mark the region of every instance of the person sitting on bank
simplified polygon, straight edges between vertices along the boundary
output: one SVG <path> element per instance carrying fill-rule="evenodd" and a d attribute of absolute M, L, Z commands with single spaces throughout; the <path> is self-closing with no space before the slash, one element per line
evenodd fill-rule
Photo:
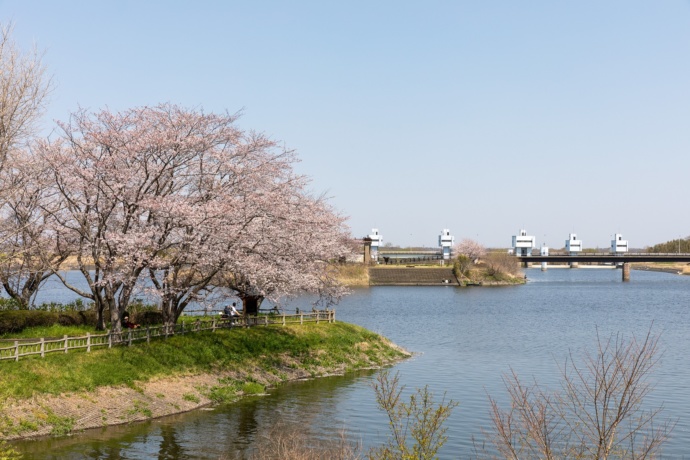
<path fill-rule="evenodd" d="M 126 314 L 123 318 L 123 320 L 122 324 L 123 328 L 134 329 L 139 327 L 139 324 L 134 323 L 129 320 L 129 316 L 127 315 Z"/>
<path fill-rule="evenodd" d="M 230 316 L 236 317 L 241 315 L 240 314 L 239 312 L 236 308 L 236 302 L 233 302 L 231 308 L 230 312 Z"/>
<path fill-rule="evenodd" d="M 225 306 L 221 315 L 222 318 L 225 319 L 231 316 L 232 314 L 232 309 L 230 305 L 229 304 Z"/>

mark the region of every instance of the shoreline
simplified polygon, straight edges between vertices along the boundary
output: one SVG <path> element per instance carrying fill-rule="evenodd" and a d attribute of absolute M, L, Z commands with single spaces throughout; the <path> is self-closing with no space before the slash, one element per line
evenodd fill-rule
<path fill-rule="evenodd" d="M 328 366 L 312 367 L 304 363 L 311 359 L 312 354 L 297 358 L 290 356 L 287 352 L 276 356 L 275 366 L 271 369 L 262 368 L 252 361 L 236 369 L 226 369 L 215 372 L 204 372 L 155 377 L 145 381 L 136 381 L 127 385 L 107 386 L 57 395 L 49 394 L 37 394 L 27 399 L 10 398 L 0 405 L 0 440 L 11 441 L 72 435 L 91 429 L 148 421 L 164 417 L 181 414 L 219 404 L 231 404 L 246 396 L 257 396 L 284 383 L 345 374 L 362 370 L 382 368 L 399 362 L 414 355 L 380 335 L 378 340 L 354 343 L 350 362 L 343 362 Z M 253 392 L 244 393 L 242 383 L 253 382 L 262 386 L 262 393 Z M 322 354 L 325 350 L 315 349 L 311 353 Z"/>
<path fill-rule="evenodd" d="M 38 419 L 60 421 L 70 428 L 64 432 L 55 429 L 55 425 L 47 424 L 29 433 L 0 436 L 0 440 L 11 441 L 77 435 L 81 432 L 94 429 L 148 421 L 189 412 L 213 406 L 219 404 L 209 398 L 209 391 L 222 385 L 224 379 L 239 377 L 231 372 L 226 373 L 204 374 L 164 378 L 139 384 L 135 388 L 123 386 L 117 387 L 104 387 L 88 392 L 79 392 L 56 396 L 40 395 L 27 400 L 6 402 L 6 406 L 1 412 L 4 417 L 19 425 L 30 423 L 29 419 L 33 417 Z M 345 375 L 349 372 L 382 368 L 397 363 L 406 357 L 374 366 L 364 367 L 349 371 L 333 369 L 313 377 L 306 370 L 288 378 L 279 380 L 267 375 L 252 374 L 251 377 L 260 383 L 265 383 L 266 390 L 274 388 L 281 384 L 334 376 Z M 235 401 L 223 403 L 232 404 L 247 396 L 260 396 L 268 393 L 254 394 L 237 393 Z"/>

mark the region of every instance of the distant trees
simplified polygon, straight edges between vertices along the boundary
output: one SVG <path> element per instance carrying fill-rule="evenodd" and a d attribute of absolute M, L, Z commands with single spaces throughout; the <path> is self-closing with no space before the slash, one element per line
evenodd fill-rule
<path fill-rule="evenodd" d="M 664 243 L 660 243 L 646 249 L 648 253 L 690 253 L 690 236 L 673 240 Z"/>

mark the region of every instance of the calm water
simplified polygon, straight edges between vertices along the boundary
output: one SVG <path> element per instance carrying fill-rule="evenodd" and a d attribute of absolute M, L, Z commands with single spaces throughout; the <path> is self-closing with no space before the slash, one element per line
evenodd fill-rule
<path fill-rule="evenodd" d="M 653 376 L 656 387 L 648 401 L 651 406 L 665 404 L 664 415 L 680 419 L 664 451 L 664 458 L 690 458 L 690 339 L 690 278 L 653 272 L 632 271 L 630 283 L 622 283 L 619 269 L 573 269 L 527 270 L 528 284 L 516 287 L 486 288 L 424 287 L 376 287 L 357 290 L 337 307 L 337 319 L 362 325 L 385 336 L 419 355 L 395 366 L 408 390 L 428 384 L 435 395 L 451 398 L 460 402 L 447 424 L 449 439 L 440 456 L 449 460 L 473 456 L 472 437 L 483 439 L 482 429 L 490 427 L 487 393 L 500 401 L 507 401 L 501 375 L 513 369 L 525 380 L 535 379 L 552 387 L 558 383 L 558 366 L 570 351 L 592 350 L 597 331 L 603 336 L 616 333 L 644 335 L 653 322 L 653 331 L 660 333 L 664 353 L 659 369 Z M 377 410 L 370 384 L 376 373 L 372 372 L 288 384 L 271 392 L 270 396 L 248 399 L 227 407 L 200 411 L 136 425 L 95 430 L 69 438 L 31 441 L 15 444 L 29 458 L 169 459 L 188 458 L 243 458 L 255 440 L 280 421 L 314 437 L 332 438 L 343 430 L 366 447 L 380 443 L 387 433 L 386 416 Z M 291 304 L 304 307 L 308 300 Z"/>

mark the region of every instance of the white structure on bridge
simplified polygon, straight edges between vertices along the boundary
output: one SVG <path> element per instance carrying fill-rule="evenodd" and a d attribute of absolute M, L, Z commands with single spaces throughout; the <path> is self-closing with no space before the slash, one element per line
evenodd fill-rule
<path fill-rule="evenodd" d="M 582 241 L 577 239 L 577 235 L 573 233 L 570 233 L 568 239 L 566 242 L 566 250 L 572 255 L 576 255 L 582 251 Z"/>
<path fill-rule="evenodd" d="M 568 239 L 566 242 L 566 251 L 571 255 L 578 255 L 582 250 L 582 241 L 577 239 L 577 235 L 573 233 L 570 233 Z M 570 265 L 571 268 L 575 268 L 578 266 L 577 262 L 571 262 Z"/>
<path fill-rule="evenodd" d="M 379 234 L 379 230 L 375 228 L 372 229 L 372 234 L 367 237 L 371 239 L 371 260 L 377 262 L 378 262 L 378 248 L 383 245 L 383 240 L 382 235 Z"/>
<path fill-rule="evenodd" d="M 536 240 L 534 236 L 528 236 L 525 229 L 521 229 L 519 235 L 513 235 L 512 240 L 513 254 L 517 256 L 531 256 L 532 250 L 534 249 Z"/>
<path fill-rule="evenodd" d="M 439 235 L 439 246 L 441 249 L 443 257 L 443 260 L 449 260 L 451 257 L 451 249 L 454 243 L 454 237 L 450 235 L 449 229 L 442 229 L 441 235 Z"/>
<path fill-rule="evenodd" d="M 612 239 L 611 242 L 610 252 L 614 254 L 620 254 L 628 252 L 628 241 L 622 239 L 622 234 L 615 233 L 613 241 Z"/>

